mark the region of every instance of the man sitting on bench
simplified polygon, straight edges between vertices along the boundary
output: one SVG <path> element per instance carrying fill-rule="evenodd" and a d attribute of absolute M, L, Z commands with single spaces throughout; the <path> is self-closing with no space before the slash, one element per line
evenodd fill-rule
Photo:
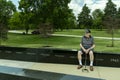
<path fill-rule="evenodd" d="M 86 29 L 85 32 L 85 34 L 82 38 L 80 45 L 81 48 L 79 52 L 78 50 L 78 58 L 79 64 L 77 68 L 78 69 L 82 68 L 83 67 L 82 62 L 82 54 L 86 54 L 84 55 L 89 54 L 90 60 L 90 71 L 93 71 L 94 70 L 93 65 L 94 57 L 93 50 L 95 46 L 94 42 L 94 38 L 92 37 L 90 33 L 92 32 L 88 29 Z"/>

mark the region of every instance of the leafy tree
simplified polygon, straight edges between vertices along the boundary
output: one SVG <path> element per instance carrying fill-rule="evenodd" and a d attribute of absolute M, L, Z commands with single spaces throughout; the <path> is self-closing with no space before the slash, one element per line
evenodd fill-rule
<path fill-rule="evenodd" d="M 2 39 L 6 39 L 7 37 L 8 21 L 12 15 L 16 10 L 15 6 L 11 1 L 5 0 L 0 0 L 0 40 Z M 2 41 L 0 41 L 0 42 L 1 42 Z"/>
<path fill-rule="evenodd" d="M 103 15 L 107 16 L 110 16 L 115 17 L 117 12 L 116 5 L 111 1 L 113 0 L 108 0 L 108 3 L 107 1 L 106 6 L 104 10 L 105 14 Z"/>
<path fill-rule="evenodd" d="M 120 20 L 120 8 L 118 8 L 117 14 L 117 18 L 119 18 Z"/>
<path fill-rule="evenodd" d="M 119 7 L 117 14 L 118 24 L 118 28 L 120 28 L 120 9 Z"/>
<path fill-rule="evenodd" d="M 19 4 L 19 8 L 21 11 L 21 15 L 19 16 L 22 22 L 22 27 L 23 25 L 26 31 L 26 33 L 27 35 L 30 28 L 30 24 L 32 23 L 32 18 L 34 14 L 32 13 L 32 9 L 34 9 L 30 6 L 32 5 L 32 1 L 30 0 L 20 0 Z"/>
<path fill-rule="evenodd" d="M 58 29 L 63 30 L 66 26 L 68 21 L 69 15 L 70 14 L 73 12 L 69 9 L 68 4 L 70 1 L 71 0 L 45 0 L 41 2 L 40 3 L 39 2 L 35 1 L 38 3 L 40 4 L 38 5 L 40 6 L 36 8 L 38 9 L 32 9 L 35 11 L 36 17 L 33 18 L 39 18 L 37 20 L 38 24 L 41 24 L 46 23 L 44 24 L 48 23 L 52 24 L 54 29 Z M 40 17 L 38 17 L 39 14 Z"/>
<path fill-rule="evenodd" d="M 20 14 L 21 16 L 20 12 L 15 12 L 11 18 L 9 20 L 9 28 L 12 29 L 16 29 L 14 30 L 18 29 L 21 29 L 22 27 L 22 22 L 20 18 Z M 24 29 L 24 28 L 23 27 L 23 29 Z"/>
<path fill-rule="evenodd" d="M 52 20 L 53 18 L 52 22 L 53 20 L 54 29 L 58 30 L 69 29 L 73 27 L 75 27 L 75 19 L 76 21 L 74 14 L 73 15 L 72 10 L 70 10 L 67 8 L 68 9 L 63 10 L 65 9 L 58 10 L 57 9 L 55 13 L 53 13 L 53 17 Z"/>
<path fill-rule="evenodd" d="M 24 14 L 21 17 L 21 18 L 23 22 L 23 24 L 27 24 L 25 25 L 27 28 L 28 24 L 28 23 L 32 23 L 36 25 L 40 25 L 41 23 L 41 25 L 46 24 L 52 24 L 54 29 L 62 29 L 60 30 L 64 29 L 67 24 L 68 20 L 70 21 L 69 18 L 69 14 L 70 14 L 73 12 L 69 9 L 68 4 L 71 1 L 69 0 L 22 0 L 18 3 L 20 4 L 19 9 L 20 9 L 22 14 Z M 46 27 L 44 26 L 39 26 L 42 27 Z"/>
<path fill-rule="evenodd" d="M 92 12 L 93 20 L 93 27 L 94 25 L 96 29 L 101 29 L 102 31 L 102 21 L 104 13 L 99 9 L 97 9 Z"/>
<path fill-rule="evenodd" d="M 78 13 L 78 26 L 81 28 L 80 26 L 83 26 L 83 28 L 92 28 L 90 27 L 92 24 L 92 18 L 90 14 L 90 9 L 85 5 L 87 4 L 85 4 L 82 9 L 82 11 L 79 15 Z"/>
<path fill-rule="evenodd" d="M 67 26 L 66 24 L 66 29 L 73 29 L 77 28 L 77 25 L 76 18 L 72 12 L 72 9 L 71 11 L 68 15 Z"/>
<path fill-rule="evenodd" d="M 106 2 L 106 6 L 104 10 L 105 15 L 104 13 L 103 23 L 106 28 L 107 28 L 107 32 L 111 33 L 112 38 L 112 42 L 111 47 L 115 46 L 114 45 L 114 33 L 117 32 L 119 21 L 117 18 L 117 12 L 116 5 L 110 0 L 108 0 L 107 4 Z"/>

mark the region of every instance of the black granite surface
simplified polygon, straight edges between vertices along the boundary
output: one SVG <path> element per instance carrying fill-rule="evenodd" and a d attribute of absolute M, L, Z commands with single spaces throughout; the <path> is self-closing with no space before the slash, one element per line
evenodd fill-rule
<path fill-rule="evenodd" d="M 71 50 L 62 49 L 48 48 L 29 48 L 13 47 L 6 47 L 0 46 L 0 59 L 18 60 L 23 61 L 37 62 L 50 63 L 66 64 L 78 64 L 77 54 L 77 50 L 73 50 L 75 51 Z M 114 67 L 119 67 L 120 69 L 120 54 L 110 53 L 104 53 L 98 52 L 94 52 L 95 57 L 94 66 L 99 66 Z M 89 65 L 89 56 L 88 54 L 87 65 Z M 85 60 L 84 55 L 82 59 L 83 63 L 84 63 L 84 58 Z"/>

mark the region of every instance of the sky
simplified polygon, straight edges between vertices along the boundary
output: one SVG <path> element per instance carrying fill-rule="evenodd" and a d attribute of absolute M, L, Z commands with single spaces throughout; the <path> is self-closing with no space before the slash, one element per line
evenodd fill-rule
<path fill-rule="evenodd" d="M 9 0 L 12 1 L 14 5 L 16 5 L 17 8 L 19 4 L 18 5 L 18 1 L 21 1 L 19 0 Z"/>
<path fill-rule="evenodd" d="M 77 16 L 81 11 L 81 10 L 84 5 L 84 4 L 88 4 L 87 5 L 91 11 L 92 13 L 95 9 L 99 9 L 103 10 L 104 9 L 106 4 L 108 0 L 71 0 L 71 1 L 68 5 L 70 9 L 73 9 L 73 13 L 75 14 L 76 18 Z M 118 5 L 116 6 L 119 7 L 120 7 L 120 0 L 112 0 L 114 4 Z M 13 2 L 18 8 L 18 1 L 20 0 L 10 0 L 13 1 Z"/>
<path fill-rule="evenodd" d="M 91 11 L 92 13 L 95 9 L 99 9 L 103 10 L 104 9 L 106 4 L 108 0 L 72 0 L 70 4 L 69 3 L 69 8 L 74 10 L 73 11 L 73 12 L 75 15 L 76 16 L 81 12 L 82 8 L 84 5 L 84 4 L 88 4 L 87 5 Z M 120 7 L 120 0 L 112 0 L 113 3 L 116 4 L 117 7 Z"/>

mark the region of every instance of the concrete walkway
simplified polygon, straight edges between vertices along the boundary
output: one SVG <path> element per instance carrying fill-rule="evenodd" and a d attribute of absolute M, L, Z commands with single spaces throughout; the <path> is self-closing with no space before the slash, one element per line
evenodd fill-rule
<path fill-rule="evenodd" d="M 71 35 L 59 34 L 52 34 L 53 36 L 57 36 L 70 37 L 81 37 L 83 36 Z M 104 39 L 111 40 L 113 38 L 107 37 L 95 37 L 93 38 L 100 39 Z M 120 38 L 114 38 L 114 40 L 120 40 Z"/>
<path fill-rule="evenodd" d="M 81 37 L 83 36 L 72 35 L 60 34 L 52 34 L 52 36 L 56 36 L 69 37 Z M 102 39 L 111 40 L 113 38 L 107 37 L 98 37 L 94 36 L 94 38 L 98 39 Z M 13 33 L 17 33 L 22 34 L 23 32 L 22 31 L 12 30 L 8 32 Z M 120 38 L 114 38 L 114 40 L 120 40 Z M 27 34 L 32 34 L 30 32 Z"/>
<path fill-rule="evenodd" d="M 71 75 L 80 76 L 86 77 L 97 78 L 104 80 L 119 80 L 120 78 L 119 73 L 120 75 L 120 68 L 104 67 L 96 66 L 94 67 L 94 71 L 90 71 L 88 73 L 84 72 L 83 73 L 81 69 L 79 70 L 77 69 L 77 65 L 60 64 L 42 63 L 28 62 L 20 61 L 10 60 L 0 59 L 0 66 L 5 66 L 12 67 L 21 68 L 34 70 L 43 71 L 58 73 Z M 88 70 L 89 70 L 89 66 L 87 66 Z"/>
<path fill-rule="evenodd" d="M 26 31 L 19 31 L 15 30 L 11 30 L 7 32 L 12 33 L 24 34 L 22 33 Z M 31 34 L 31 32 L 28 32 L 28 34 Z"/>

